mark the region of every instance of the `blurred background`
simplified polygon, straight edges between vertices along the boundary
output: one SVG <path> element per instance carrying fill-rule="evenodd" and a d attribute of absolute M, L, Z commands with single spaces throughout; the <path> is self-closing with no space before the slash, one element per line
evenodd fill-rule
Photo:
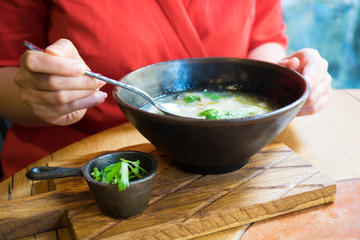
<path fill-rule="evenodd" d="M 360 0 L 282 0 L 283 6 L 284 17 L 287 27 L 287 33 L 289 37 L 289 53 L 299 49 L 308 47 L 317 49 L 320 53 L 329 63 L 329 71 L 333 78 L 332 86 L 336 89 L 343 88 L 360 88 Z"/>

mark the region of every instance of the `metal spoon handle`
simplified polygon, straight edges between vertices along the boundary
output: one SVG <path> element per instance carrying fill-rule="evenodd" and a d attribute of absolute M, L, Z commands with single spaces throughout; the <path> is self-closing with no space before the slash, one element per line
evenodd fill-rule
<path fill-rule="evenodd" d="M 96 78 L 103 81 L 107 82 L 107 83 L 115 85 L 129 90 L 133 92 L 137 93 L 143 97 L 153 105 L 154 105 L 157 107 L 159 107 L 156 103 L 147 93 L 140 89 L 136 87 L 122 83 L 113 79 L 106 77 L 98 73 L 95 73 L 89 70 L 86 70 L 84 74 L 91 77 Z"/>
<path fill-rule="evenodd" d="M 170 113 L 160 105 L 155 102 L 152 98 L 150 98 L 152 97 L 142 90 L 136 87 L 125 84 L 110 78 L 104 76 L 98 73 L 95 73 L 89 70 L 86 70 L 84 74 L 91 77 L 96 78 L 98 79 L 117 86 L 127 89 L 140 95 L 143 97 L 162 112 L 166 114 L 167 114 L 174 115 Z M 45 52 L 45 50 L 35 45 L 30 42 L 25 40 L 23 43 L 27 48 L 31 50 Z"/>

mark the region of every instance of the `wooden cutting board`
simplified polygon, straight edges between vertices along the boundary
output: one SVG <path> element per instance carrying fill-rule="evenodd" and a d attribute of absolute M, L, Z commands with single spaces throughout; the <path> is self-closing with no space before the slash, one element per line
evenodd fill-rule
<path fill-rule="evenodd" d="M 261 151 L 252 157 L 247 165 L 237 171 L 218 175 L 199 175 L 185 172 L 173 165 L 170 159 L 160 152 L 152 144 L 143 144 L 120 150 L 135 150 L 149 153 L 157 159 L 159 167 L 151 200 L 148 207 L 142 214 L 126 219 L 113 219 L 105 216 L 101 213 L 91 195 L 84 177 L 74 177 L 52 180 L 48 184 L 54 184 L 56 190 L 51 192 L 43 193 L 29 197 L 0 203 L 0 239 L 13 239 L 55 229 L 61 227 L 68 227 L 74 239 L 188 239 L 262 220 L 288 213 L 334 201 L 336 192 L 336 184 L 332 179 L 320 172 L 305 160 L 283 144 L 273 141 Z M 101 152 L 56 163 L 52 161 L 51 166 L 79 167 Z"/>

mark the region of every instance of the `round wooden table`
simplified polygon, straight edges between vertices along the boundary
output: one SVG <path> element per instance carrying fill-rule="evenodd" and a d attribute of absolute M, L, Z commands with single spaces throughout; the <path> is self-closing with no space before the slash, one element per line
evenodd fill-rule
<path fill-rule="evenodd" d="M 328 175 L 344 187 L 357 186 L 360 176 L 360 150 L 359 146 L 360 140 L 360 88 L 348 90 L 335 90 L 331 101 L 320 113 L 310 116 L 296 118 L 291 123 L 276 139 L 286 145 L 309 162 L 315 167 Z M 42 159 L 11 177 L 0 184 L 0 201 L 7 201 L 53 190 L 51 185 L 45 183 L 36 185 L 36 190 L 25 176 L 26 171 L 35 166 L 42 166 L 51 161 L 61 162 L 65 159 L 74 158 L 91 153 L 106 151 L 111 151 L 121 148 L 148 142 L 131 124 L 127 123 L 107 130 L 89 137 L 66 147 Z M 261 239 L 266 237 L 265 233 L 256 235 L 252 231 L 261 232 L 261 229 L 266 229 L 267 234 L 273 230 L 271 237 L 281 240 L 281 233 L 284 229 L 273 227 L 277 224 L 297 224 L 290 215 L 285 217 L 277 217 L 260 224 L 254 224 L 243 234 L 244 227 L 238 227 L 196 238 L 200 240 L 211 239 L 238 239 L 241 235 L 245 240 L 252 236 Z M 27 237 L 23 239 L 70 239 L 70 234 L 66 227 L 56 230 Z M 330 226 L 333 232 L 338 229 L 339 234 L 346 224 L 335 223 L 335 224 L 317 226 L 321 230 L 327 231 Z M 305 226 L 295 228 L 286 236 L 291 237 L 305 230 Z M 360 236 L 359 224 L 352 232 Z M 308 216 L 315 213 L 310 211 L 303 213 Z M 340 204 L 338 208 L 346 208 L 346 204 Z M 300 220 L 297 221 L 310 221 L 309 218 Z M 321 208 L 315 211 L 327 211 Z M 347 235 L 338 235 L 337 240 L 342 236 Z M 289 216 L 289 220 L 284 219 Z M 358 197 L 356 201 L 360 202 Z"/>

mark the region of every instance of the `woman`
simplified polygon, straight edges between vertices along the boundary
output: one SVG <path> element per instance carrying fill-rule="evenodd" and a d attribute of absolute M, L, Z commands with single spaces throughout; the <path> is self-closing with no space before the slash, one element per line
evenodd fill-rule
<path fill-rule="evenodd" d="M 299 115 L 306 115 L 316 113 L 328 102 L 331 91 L 331 78 L 327 71 L 327 63 L 314 49 L 302 49 L 286 57 L 287 37 L 285 31 L 280 0 L 216 0 L 158 0 L 68 1 L 64 0 L 38 1 L 13 0 L 1 2 L 0 42 L 2 47 L 0 57 L 0 116 L 14 122 L 7 135 L 1 157 L 2 170 L 5 178 L 54 151 L 87 136 L 122 123 L 126 121 L 113 99 L 109 97 L 112 87 L 100 81 L 82 75 L 87 67 L 117 80 L 126 74 L 141 67 L 158 62 L 175 59 L 195 57 L 225 57 L 248 58 L 274 62 L 298 71 L 310 82 L 311 92 L 309 98 Z M 22 44 L 22 40 L 28 40 L 42 47 L 46 47 L 46 53 L 25 50 Z"/>

